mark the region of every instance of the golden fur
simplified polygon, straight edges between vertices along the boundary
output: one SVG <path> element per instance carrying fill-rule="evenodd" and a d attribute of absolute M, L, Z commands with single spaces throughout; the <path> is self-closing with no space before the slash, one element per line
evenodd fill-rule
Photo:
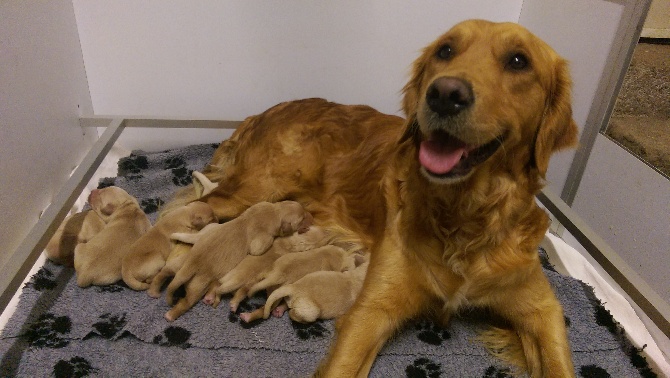
<path fill-rule="evenodd" d="M 90 285 L 110 285 L 122 279 L 122 259 L 129 250 L 131 245 L 150 229 L 151 224 L 148 218 L 139 205 L 136 199 L 121 188 L 112 186 L 102 189 L 93 190 L 89 196 L 88 201 L 91 207 L 106 224 L 102 230 L 86 243 L 78 244 L 74 254 L 74 265 L 77 276 L 77 284 L 81 287 L 86 287 Z"/>
<path fill-rule="evenodd" d="M 174 233 L 196 233 L 208 224 L 212 223 L 217 221 L 210 206 L 202 202 L 194 201 L 162 218 L 145 234 L 132 244 L 127 254 L 122 259 L 122 276 L 125 283 L 134 290 L 147 290 L 154 276 L 161 270 L 169 256 L 174 244 L 169 237 Z"/>
<path fill-rule="evenodd" d="M 193 248 L 185 256 L 182 265 L 176 272 L 166 291 L 166 299 L 169 305 L 173 305 L 173 294 L 180 286 L 185 285 L 186 297 L 180 299 L 165 315 L 166 320 L 174 321 L 194 305 L 209 290 L 218 286 L 218 280 L 231 270 L 248 254 L 257 256 L 266 252 L 271 246 L 276 236 L 288 235 L 298 231 L 306 231 L 312 223 L 311 215 L 298 203 L 291 201 L 284 201 L 276 203 L 261 202 L 252 206 L 239 217 L 224 224 L 209 224 L 196 234 L 180 233 L 173 234 L 171 238 L 188 243 L 193 243 Z"/>
<path fill-rule="evenodd" d="M 68 266 L 74 266 L 74 251 L 77 245 L 88 241 L 105 227 L 105 222 L 95 211 L 87 210 L 67 217 L 61 224 L 48 243 L 45 249 L 45 253 L 47 258 L 56 263 Z"/>
<path fill-rule="evenodd" d="M 562 310 L 540 266 L 537 248 L 549 224 L 548 217 L 536 204 L 534 196 L 541 189 L 551 153 L 576 144 L 577 129 L 571 116 L 570 83 L 566 62 L 545 43 L 517 24 L 470 20 L 457 25 L 426 48 L 413 65 L 411 77 L 404 89 L 403 108 L 408 120 L 379 113 L 367 106 L 346 106 L 313 99 L 283 103 L 244 121 L 229 140 L 222 143 L 204 173 L 220 186 L 201 199 L 211 205 L 220 219 L 234 218 L 255 202 L 290 199 L 300 202 L 314 215 L 316 224 L 344 231 L 345 240 L 357 240 L 372 253 L 362 292 L 350 310 L 337 321 L 337 337 L 316 375 L 332 377 L 366 376 L 383 344 L 408 320 L 428 313 L 445 324 L 453 313 L 466 305 L 487 308 L 505 319 L 514 331 L 493 333 L 487 342 L 507 358 L 529 371 L 533 377 L 574 377 Z M 185 192 L 176 201 L 187 201 L 192 194 Z M 459 152 L 461 159 L 454 159 L 453 151 Z"/>

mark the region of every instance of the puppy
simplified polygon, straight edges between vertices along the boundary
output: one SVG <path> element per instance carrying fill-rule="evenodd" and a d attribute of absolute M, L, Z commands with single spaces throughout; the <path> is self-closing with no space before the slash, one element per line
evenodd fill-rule
<path fill-rule="evenodd" d="M 50 240 L 45 249 L 45 253 L 47 258 L 55 263 L 67 266 L 74 266 L 74 251 L 76 246 L 81 243 L 85 243 L 104 228 L 105 224 L 104 220 L 94 211 L 88 210 L 71 215 L 64 220 Z"/>
<path fill-rule="evenodd" d="M 297 252 L 301 252 L 320 247 L 328 243 L 328 237 L 322 228 L 316 226 L 312 226 L 304 233 L 295 233 L 289 236 L 276 238 L 271 248 L 265 253 L 259 256 L 249 255 L 245 256 L 238 265 L 219 280 L 219 286 L 213 291 L 207 293 L 203 301 L 215 307 L 219 304 L 221 295 L 236 291 L 230 302 L 231 311 L 235 312 L 240 302 L 247 296 L 250 285 L 255 282 L 254 278 L 263 271 L 267 269 L 281 256 L 288 253 Z"/>
<path fill-rule="evenodd" d="M 103 189 L 93 190 L 89 196 L 88 201 L 92 208 L 106 224 L 102 230 L 86 243 L 79 244 L 75 249 L 74 258 L 74 265 L 77 276 L 77 284 L 81 287 L 86 287 L 90 285 L 108 285 L 116 282 L 121 279 L 122 260 L 132 244 L 148 231 L 151 226 L 149 219 L 140 207 L 136 199 L 120 188 L 111 186 Z"/>
<path fill-rule="evenodd" d="M 272 264 L 271 268 L 259 274 L 257 278 L 258 282 L 251 286 L 248 292 L 249 298 L 261 290 L 269 289 L 279 286 L 292 283 L 310 273 L 318 271 L 336 271 L 341 272 L 355 269 L 355 254 L 333 245 L 327 245 L 319 248 L 301 253 L 289 254 L 280 257 Z"/>
<path fill-rule="evenodd" d="M 172 246 L 168 257 L 166 260 L 165 264 L 153 278 L 147 291 L 148 295 L 153 298 L 159 298 L 164 284 L 169 278 L 173 277 L 182 266 L 185 260 L 187 255 L 192 249 L 192 245 L 174 240 L 171 241 Z"/>
<path fill-rule="evenodd" d="M 268 319 L 271 312 L 276 316 L 282 316 L 284 309 L 277 306 L 281 300 L 285 300 L 289 311 L 289 315 L 292 320 L 301 323 L 313 322 L 319 319 L 332 319 L 344 314 L 353 304 L 361 289 L 367 271 L 368 261 L 367 257 L 359 254 L 355 254 L 356 269 L 341 272 L 337 271 L 319 271 L 310 273 L 291 284 L 284 285 L 273 291 L 269 296 L 264 306 L 252 312 L 240 314 L 240 318 L 247 323 L 260 318 Z"/>
<path fill-rule="evenodd" d="M 161 270 L 170 254 L 173 244 L 169 237 L 174 233 L 196 233 L 206 225 L 217 221 L 210 206 L 202 202 L 195 201 L 174 211 L 162 218 L 145 234 L 132 244 L 128 253 L 122 259 L 122 276 L 125 283 L 134 290 L 145 290 L 149 288 L 152 278 Z"/>
<path fill-rule="evenodd" d="M 305 232 L 311 224 L 312 218 L 298 202 L 284 201 L 276 203 L 263 202 L 253 205 L 239 217 L 224 224 L 209 224 L 197 234 L 173 234 L 174 239 L 193 244 L 192 250 L 186 255 L 183 264 L 168 287 L 166 293 L 166 301 L 172 306 L 174 290 L 186 284 L 186 298 L 181 298 L 165 316 L 166 320 L 173 321 L 193 306 L 206 292 L 210 286 L 218 286 L 218 280 L 232 269 L 248 254 L 258 256 L 266 252 L 271 246 L 276 236 L 288 235 L 294 232 Z"/>

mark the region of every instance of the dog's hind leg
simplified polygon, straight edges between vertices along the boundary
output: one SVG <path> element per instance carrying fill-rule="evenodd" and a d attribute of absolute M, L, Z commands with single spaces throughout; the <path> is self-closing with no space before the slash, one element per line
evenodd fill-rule
<path fill-rule="evenodd" d="M 202 297 L 205 293 L 209 284 L 209 280 L 202 276 L 194 276 L 186 286 L 186 296 L 178 301 L 173 308 L 166 312 L 165 319 L 170 322 L 175 320 L 195 305 Z"/>

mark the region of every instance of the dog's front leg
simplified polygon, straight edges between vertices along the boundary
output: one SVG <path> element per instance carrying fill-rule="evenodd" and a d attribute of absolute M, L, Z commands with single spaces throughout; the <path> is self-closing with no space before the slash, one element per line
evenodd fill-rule
<path fill-rule="evenodd" d="M 417 273 L 401 252 L 378 251 L 372 257 L 363 288 L 356 302 L 348 312 L 338 320 L 336 337 L 327 357 L 322 363 L 315 375 L 319 377 L 363 377 L 367 376 L 379 351 L 387 340 L 408 320 L 417 316 L 426 308 L 428 294 L 420 286 Z"/>

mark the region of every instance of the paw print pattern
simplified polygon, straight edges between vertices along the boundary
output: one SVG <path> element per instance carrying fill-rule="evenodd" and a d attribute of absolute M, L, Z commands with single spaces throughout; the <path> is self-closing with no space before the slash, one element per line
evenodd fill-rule
<path fill-rule="evenodd" d="M 185 167 L 176 168 L 172 169 L 173 176 L 172 181 L 177 186 L 186 186 L 192 183 L 192 170 L 189 170 Z"/>
<path fill-rule="evenodd" d="M 153 198 L 145 199 L 141 200 L 140 205 L 143 211 L 147 214 L 155 213 L 164 203 L 160 198 L 156 197 L 157 198 Z"/>
<path fill-rule="evenodd" d="M 450 333 L 446 330 L 439 327 L 433 323 L 429 321 L 423 321 L 416 323 L 415 327 L 418 331 L 417 335 L 418 339 L 424 342 L 429 344 L 438 346 L 442 344 L 442 342 L 451 338 Z"/>
<path fill-rule="evenodd" d="M 53 371 L 53 375 L 57 378 L 72 378 L 70 377 L 78 378 L 85 377 L 97 371 L 90 363 L 89 361 L 81 357 L 76 356 L 68 360 L 59 360 L 54 366 Z"/>
<path fill-rule="evenodd" d="M 130 174 L 138 174 L 144 169 L 148 169 L 148 161 L 146 156 L 140 156 L 132 154 L 126 158 L 121 159 L 118 164 L 119 168 L 119 176 L 126 176 Z"/>
<path fill-rule="evenodd" d="M 490 366 L 485 372 L 483 378 L 510 378 L 514 377 L 510 369 L 506 368 L 499 368 L 495 366 Z"/>
<path fill-rule="evenodd" d="M 606 370 L 601 367 L 594 365 L 584 365 L 579 369 L 579 373 L 581 377 L 588 378 L 611 378 L 611 376 Z"/>
<path fill-rule="evenodd" d="M 185 161 L 182 157 L 178 156 L 167 158 L 164 165 L 165 169 L 172 169 L 184 167 L 186 166 L 186 162 Z"/>
<path fill-rule="evenodd" d="M 71 320 L 66 316 L 56 316 L 50 313 L 47 313 L 40 316 L 37 321 L 31 324 L 26 332 L 22 335 L 27 341 L 31 347 L 38 348 L 48 347 L 49 348 L 61 348 L 69 345 L 69 340 L 65 339 L 63 336 L 69 333 L 71 329 Z"/>
<path fill-rule="evenodd" d="M 26 282 L 26 287 L 30 287 L 37 291 L 50 290 L 56 287 L 57 283 L 56 283 L 54 274 L 50 270 L 43 266 L 31 279 L 27 284 Z"/>
<path fill-rule="evenodd" d="M 99 293 L 116 293 L 121 292 L 129 288 L 128 287 L 123 281 L 119 281 L 115 283 L 110 285 L 102 286 L 96 286 L 97 289 Z"/>
<path fill-rule="evenodd" d="M 191 332 L 181 327 L 171 326 L 164 330 L 163 335 L 158 335 L 153 339 L 153 343 L 163 346 L 177 346 L 185 349 L 191 346 L 188 342 L 191 335 Z"/>
<path fill-rule="evenodd" d="M 311 323 L 304 324 L 293 321 L 291 321 L 292 326 L 295 331 L 297 336 L 302 340 L 308 340 L 318 338 L 322 338 L 327 336 L 331 333 L 323 325 L 321 321 L 318 321 Z"/>
<path fill-rule="evenodd" d="M 125 313 L 118 315 L 113 315 L 109 313 L 106 313 L 100 316 L 100 321 L 93 324 L 92 326 L 95 330 L 88 334 L 84 339 L 90 338 L 95 335 L 98 335 L 106 339 L 111 339 L 118 334 L 118 333 L 126 324 Z"/>
<path fill-rule="evenodd" d="M 427 358 L 419 358 L 414 361 L 412 365 L 408 365 L 405 370 L 407 378 L 439 378 L 442 374 L 441 369 L 441 365 Z"/>
<path fill-rule="evenodd" d="M 97 189 L 101 189 L 112 186 L 116 186 L 115 185 L 116 178 L 112 177 L 106 177 L 108 178 L 104 178 L 100 179 Z"/>

